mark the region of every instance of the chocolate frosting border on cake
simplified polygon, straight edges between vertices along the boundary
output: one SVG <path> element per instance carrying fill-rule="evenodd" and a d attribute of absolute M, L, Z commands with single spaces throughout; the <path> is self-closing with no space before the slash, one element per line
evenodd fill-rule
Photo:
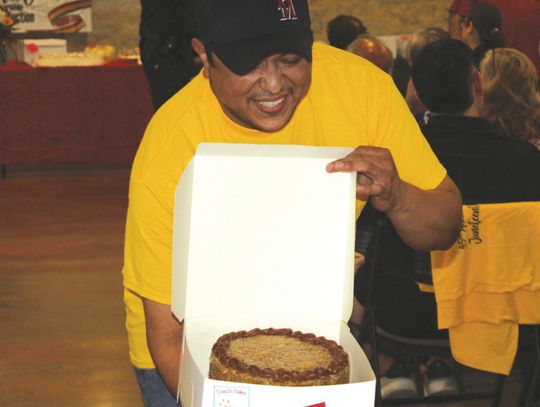
<path fill-rule="evenodd" d="M 223 335 L 217 340 L 212 349 L 213 353 L 224 366 L 234 369 L 242 373 L 248 373 L 254 376 L 269 378 L 279 382 L 285 382 L 290 381 L 299 382 L 321 378 L 325 378 L 333 374 L 337 374 L 348 365 L 348 355 L 341 346 L 334 341 L 311 333 L 304 333 L 287 328 L 276 329 L 272 328 L 262 329 L 256 328 L 249 331 L 244 330 L 235 332 L 231 332 Z M 301 341 L 321 346 L 327 349 L 331 355 L 332 361 L 327 368 L 320 367 L 303 371 L 297 371 L 281 369 L 275 370 L 268 368 L 263 369 L 253 365 L 249 365 L 236 358 L 227 355 L 227 351 L 231 341 L 235 339 L 251 337 L 258 335 L 266 335 L 285 336 L 293 338 L 297 338 Z"/>

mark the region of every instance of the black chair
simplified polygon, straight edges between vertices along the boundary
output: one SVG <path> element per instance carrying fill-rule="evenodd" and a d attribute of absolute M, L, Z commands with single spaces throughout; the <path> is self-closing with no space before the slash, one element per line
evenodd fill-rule
<path fill-rule="evenodd" d="M 376 405 L 401 405 L 419 403 L 430 404 L 434 403 L 481 399 L 492 399 L 492 406 L 499 406 L 505 381 L 505 375 L 494 375 L 496 379 L 492 391 L 486 392 L 468 392 L 464 384 L 462 374 L 462 368 L 457 362 L 453 362 L 453 370 L 455 374 L 459 394 L 432 396 L 424 396 L 420 366 L 422 361 L 429 357 L 438 357 L 452 360 L 449 341 L 445 339 L 430 339 L 412 338 L 394 334 L 383 329 L 377 321 L 378 310 L 383 306 L 380 300 L 380 292 L 384 289 L 379 282 L 383 274 L 388 271 L 403 274 L 416 281 L 429 282 L 430 270 L 429 253 L 421 253 L 410 250 L 403 244 L 386 216 L 382 214 L 376 214 L 371 225 L 371 239 L 366 254 L 366 263 L 357 276 L 360 285 L 359 289 L 362 293 L 364 308 L 364 318 L 360 327 L 361 336 L 359 340 L 368 342 L 372 350 L 371 363 L 377 379 L 376 394 Z M 419 396 L 415 398 L 382 400 L 380 389 L 380 373 L 378 356 L 381 352 L 400 356 L 400 359 L 409 359 L 413 368 L 414 376 Z M 387 300 L 383 307 L 394 306 L 400 304 L 389 304 Z"/>
<path fill-rule="evenodd" d="M 523 379 L 523 385 L 519 397 L 519 406 L 530 407 L 540 406 L 540 325 L 531 326 L 533 339 L 532 342 L 533 349 L 521 356 L 518 354 L 518 358 L 525 359 L 525 363 L 531 363 L 532 367 L 528 373 Z"/>

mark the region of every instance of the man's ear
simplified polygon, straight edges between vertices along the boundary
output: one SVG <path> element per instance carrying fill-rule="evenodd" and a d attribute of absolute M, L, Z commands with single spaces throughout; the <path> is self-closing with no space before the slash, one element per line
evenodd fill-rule
<path fill-rule="evenodd" d="M 199 57 L 203 66 L 203 74 L 207 79 L 208 77 L 209 62 L 207 53 L 205 47 L 201 41 L 197 38 L 193 38 L 192 41 L 192 46 L 195 51 Z"/>

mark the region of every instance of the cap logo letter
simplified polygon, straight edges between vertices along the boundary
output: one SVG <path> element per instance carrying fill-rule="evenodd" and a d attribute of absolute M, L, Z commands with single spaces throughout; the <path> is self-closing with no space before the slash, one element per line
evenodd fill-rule
<path fill-rule="evenodd" d="M 277 0 L 278 6 L 278 10 L 280 14 L 280 21 L 297 20 L 297 17 L 295 9 L 292 0 Z"/>

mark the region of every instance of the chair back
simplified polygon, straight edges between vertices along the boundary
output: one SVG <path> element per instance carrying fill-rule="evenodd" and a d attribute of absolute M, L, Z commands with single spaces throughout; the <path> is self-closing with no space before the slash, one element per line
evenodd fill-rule
<path fill-rule="evenodd" d="M 414 400 L 409 399 L 397 400 L 382 400 L 380 393 L 380 372 L 377 354 L 391 350 L 401 355 L 405 355 L 417 361 L 428 356 L 451 356 L 450 342 L 443 338 L 415 338 L 397 335 L 387 331 L 379 325 L 378 315 L 382 309 L 389 307 L 398 313 L 403 308 L 400 303 L 384 301 L 385 284 L 392 279 L 399 279 L 414 285 L 417 280 L 426 283 L 431 283 L 431 258 L 430 253 L 418 252 L 407 247 L 401 240 L 386 215 L 378 214 L 373 220 L 371 232 L 371 240 L 366 253 L 366 262 L 357 275 L 357 288 L 361 288 L 364 293 L 363 301 L 365 308 L 364 318 L 362 325 L 363 338 L 369 343 L 373 353 L 371 360 L 378 381 L 376 401 L 377 405 L 388 405 L 411 404 L 411 402 L 426 403 L 439 403 L 445 401 L 480 399 L 491 398 L 493 406 L 499 406 L 505 379 L 505 375 L 497 375 L 496 384 L 492 392 L 465 392 L 460 375 L 458 379 L 459 394 L 439 396 L 424 396 L 421 392 L 421 373 L 418 367 L 415 376 L 420 396 Z M 436 315 L 434 300 L 432 311 Z"/>
<path fill-rule="evenodd" d="M 514 202 L 491 204 L 467 205 L 463 206 L 463 225 L 459 239 L 449 250 L 431 252 L 431 259 L 434 288 L 437 304 L 438 324 L 440 329 L 448 329 L 453 355 L 460 362 L 474 368 L 502 374 L 509 374 L 517 352 L 519 324 L 540 324 L 540 242 L 540 202 Z"/>

